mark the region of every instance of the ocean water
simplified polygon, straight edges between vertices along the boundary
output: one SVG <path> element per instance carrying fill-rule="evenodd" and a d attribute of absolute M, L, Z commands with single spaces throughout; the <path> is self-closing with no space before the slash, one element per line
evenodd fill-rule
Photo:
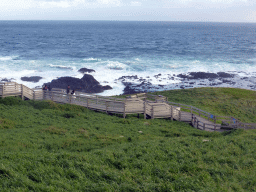
<path fill-rule="evenodd" d="M 123 76 L 137 75 L 140 78 L 150 78 L 152 84 L 170 85 L 181 82 L 179 78 L 170 79 L 163 77 L 191 72 L 227 72 L 243 76 L 256 77 L 256 24 L 248 23 L 207 23 L 185 22 L 163 22 L 129 21 L 0 21 L 0 80 L 6 78 L 19 83 L 22 83 L 32 88 L 43 85 L 43 84 L 59 77 L 68 76 L 80 78 L 84 75 L 77 71 L 84 67 L 93 69 L 97 72 L 91 73 L 102 85 L 109 85 L 114 88 L 101 94 L 104 95 L 114 95 L 121 94 L 124 88 L 122 82 L 118 79 Z M 38 76 L 44 77 L 37 83 L 22 81 L 20 78 L 25 77 Z M 162 75 L 161 83 L 157 78 L 153 77 L 158 74 Z"/>

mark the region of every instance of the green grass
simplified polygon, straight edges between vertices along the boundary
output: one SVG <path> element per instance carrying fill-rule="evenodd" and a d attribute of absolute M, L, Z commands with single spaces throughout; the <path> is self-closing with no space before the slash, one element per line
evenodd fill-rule
<path fill-rule="evenodd" d="M 238 130 L 221 133 L 212 133 L 198 130 L 185 123 L 162 119 L 144 120 L 142 114 L 138 120 L 137 115 L 128 115 L 125 120 L 120 116 L 91 111 L 85 108 L 66 104 L 64 105 L 56 104 L 50 101 L 23 101 L 18 98 L 6 98 L 0 100 L 0 191 L 147 191 L 256 191 L 256 130 Z M 255 123 L 255 118 L 247 114 L 251 107 L 245 108 L 247 101 L 255 102 L 255 93 L 251 91 L 232 89 L 205 89 L 178 90 L 155 93 L 168 96 L 169 100 L 195 106 L 213 113 L 228 115 L 230 111 L 226 113 L 221 104 L 231 105 L 237 102 L 237 106 L 230 109 L 240 109 L 238 114 L 245 119 Z M 204 93 L 204 97 L 197 98 Z"/>
<path fill-rule="evenodd" d="M 206 111 L 216 115 L 225 116 L 231 116 L 236 118 L 243 122 L 250 123 L 256 123 L 256 91 L 246 90 L 235 88 L 215 88 L 209 87 L 211 88 L 199 88 L 178 90 L 174 90 L 161 92 L 152 93 L 158 95 L 163 95 L 168 97 L 168 101 L 191 105 L 198 108 Z"/>

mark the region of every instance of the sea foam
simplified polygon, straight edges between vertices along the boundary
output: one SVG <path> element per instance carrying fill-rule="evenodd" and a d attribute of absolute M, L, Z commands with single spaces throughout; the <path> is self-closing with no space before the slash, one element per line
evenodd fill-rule
<path fill-rule="evenodd" d="M 0 56 L 0 61 L 8 61 L 12 60 L 16 58 L 18 58 L 18 56 Z"/>

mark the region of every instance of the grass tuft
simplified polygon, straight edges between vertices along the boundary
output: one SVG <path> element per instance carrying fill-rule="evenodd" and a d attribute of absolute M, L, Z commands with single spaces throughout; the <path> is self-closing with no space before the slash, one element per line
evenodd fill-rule
<path fill-rule="evenodd" d="M 15 122 L 14 122 L 11 120 L 3 118 L 0 118 L 0 129 L 11 129 L 15 127 Z"/>
<path fill-rule="evenodd" d="M 47 133 L 60 135 L 64 135 L 67 131 L 67 130 L 60 128 L 52 126 L 49 127 L 45 129 L 42 129 L 42 131 Z"/>

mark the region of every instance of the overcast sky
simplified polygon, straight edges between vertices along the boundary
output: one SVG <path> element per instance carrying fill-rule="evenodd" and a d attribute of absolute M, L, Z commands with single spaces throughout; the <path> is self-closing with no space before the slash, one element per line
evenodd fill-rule
<path fill-rule="evenodd" d="M 0 20 L 128 20 L 151 21 L 199 21 L 206 22 L 210 21 L 217 22 L 252 22 L 256 23 L 256 0 L 0 0 Z"/>

